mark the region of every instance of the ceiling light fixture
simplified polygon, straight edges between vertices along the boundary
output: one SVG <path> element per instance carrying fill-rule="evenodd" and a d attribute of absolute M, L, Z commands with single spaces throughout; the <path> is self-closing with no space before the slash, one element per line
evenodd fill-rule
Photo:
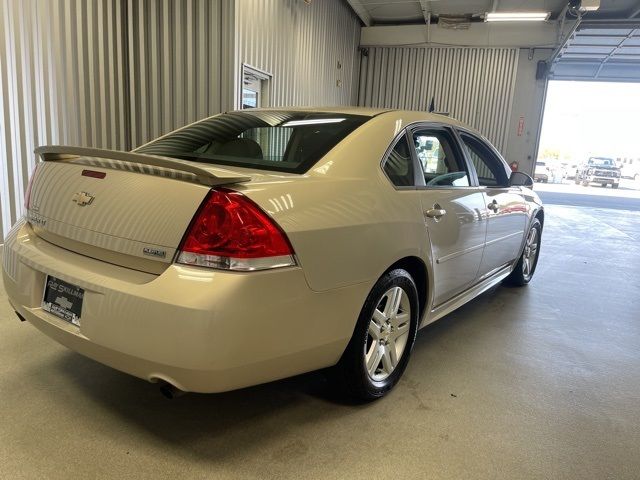
<path fill-rule="evenodd" d="M 516 21 L 520 22 L 525 21 L 547 21 L 550 15 L 550 12 L 487 12 L 485 15 L 485 22 L 509 22 Z"/>

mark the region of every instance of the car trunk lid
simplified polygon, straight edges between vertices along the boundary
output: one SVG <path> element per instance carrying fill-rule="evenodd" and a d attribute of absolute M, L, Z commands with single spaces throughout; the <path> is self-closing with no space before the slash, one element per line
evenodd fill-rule
<path fill-rule="evenodd" d="M 173 260 L 177 249 L 195 213 L 211 187 L 249 181 L 252 177 L 224 169 L 199 163 L 151 155 L 78 147 L 54 146 L 35 149 L 42 159 L 32 182 L 27 217 L 37 235 L 53 243 L 81 254 L 149 273 L 161 273 Z"/>

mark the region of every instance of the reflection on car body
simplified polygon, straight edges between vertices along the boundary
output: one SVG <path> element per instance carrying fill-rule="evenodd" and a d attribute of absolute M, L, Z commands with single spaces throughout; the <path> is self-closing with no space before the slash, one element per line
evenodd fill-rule
<path fill-rule="evenodd" d="M 450 118 L 426 113 L 375 109 L 291 109 L 254 109 L 217 115 L 172 132 L 129 153 L 78 147 L 43 147 L 37 150 L 40 159 L 26 194 L 26 215 L 10 232 L 4 248 L 3 277 L 9 300 L 17 312 L 44 333 L 72 349 L 122 371 L 188 391 L 217 392 L 244 387 L 330 366 L 336 382 L 351 394 L 367 399 L 382 396 L 396 384 L 407 364 L 417 330 L 447 314 L 504 279 L 519 286 L 529 283 L 537 264 L 545 212 L 528 176 L 511 170 L 493 146 L 477 132 Z M 82 302 L 47 294 L 48 311 L 42 308 L 47 279 L 56 279 L 83 294 Z M 92 201 L 76 202 L 79 191 Z"/>

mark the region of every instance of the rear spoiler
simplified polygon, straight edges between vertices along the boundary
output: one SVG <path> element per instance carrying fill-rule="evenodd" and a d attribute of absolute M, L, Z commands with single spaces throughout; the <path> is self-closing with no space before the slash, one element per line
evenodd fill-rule
<path fill-rule="evenodd" d="M 71 146 L 42 146 L 36 148 L 34 152 L 46 162 L 58 162 L 71 161 L 84 158 L 88 159 L 104 159 L 108 161 L 91 164 L 103 168 L 117 168 L 114 163 L 130 163 L 162 168 L 193 175 L 198 183 L 211 186 L 251 181 L 249 176 L 241 176 L 231 171 L 194 162 L 166 157 L 121 151 Z M 140 173 L 153 173 L 146 170 L 141 170 Z M 81 161 L 73 163 L 84 163 Z"/>

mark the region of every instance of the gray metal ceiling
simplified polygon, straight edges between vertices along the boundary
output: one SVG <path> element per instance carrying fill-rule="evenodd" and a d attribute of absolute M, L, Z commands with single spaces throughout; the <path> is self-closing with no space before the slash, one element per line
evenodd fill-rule
<path fill-rule="evenodd" d="M 574 33 L 569 37 L 552 64 L 550 77 L 552 79 L 609 81 L 629 81 L 640 82 L 640 18 L 636 21 L 609 21 L 605 22 L 591 21 L 583 21 Z"/>
<path fill-rule="evenodd" d="M 467 14 L 478 15 L 493 11 L 531 11 L 538 10 L 551 12 L 551 18 L 555 19 L 567 4 L 569 0 L 423 0 L 347 0 L 366 25 L 420 23 L 424 21 L 423 11 L 427 10 L 433 15 L 454 15 Z M 640 0 L 601 0 L 600 8 L 596 11 L 588 14 L 590 19 L 630 18 L 634 15 L 640 15 Z"/>

